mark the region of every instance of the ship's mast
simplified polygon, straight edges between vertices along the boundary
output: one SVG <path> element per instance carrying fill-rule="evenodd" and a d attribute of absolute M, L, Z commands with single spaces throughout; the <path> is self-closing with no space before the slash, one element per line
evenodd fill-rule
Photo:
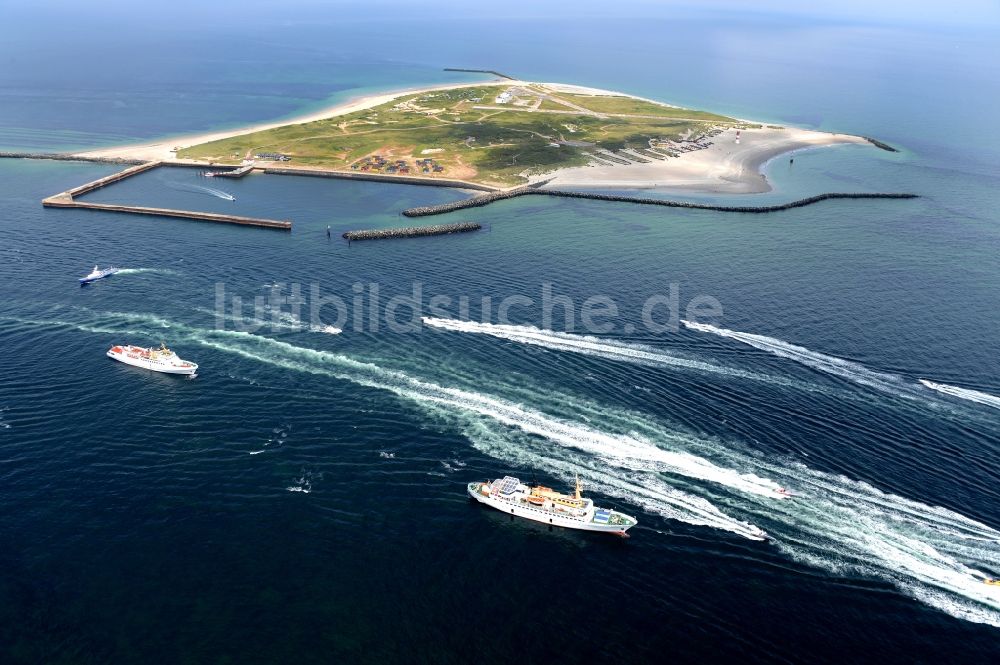
<path fill-rule="evenodd" d="M 575 496 L 576 500 L 581 500 L 582 496 L 581 497 L 582 491 L 582 486 L 577 473 L 576 477 L 575 490 Z"/>

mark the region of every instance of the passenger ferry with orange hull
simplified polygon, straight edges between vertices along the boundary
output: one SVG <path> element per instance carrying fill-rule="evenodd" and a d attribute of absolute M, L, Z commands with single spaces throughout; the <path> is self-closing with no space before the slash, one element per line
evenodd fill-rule
<path fill-rule="evenodd" d="M 542 486 L 531 487 L 523 484 L 515 477 L 508 476 L 493 481 L 468 483 L 467 490 L 471 498 L 506 513 L 543 523 L 567 528 L 611 533 L 627 538 L 626 532 L 638 523 L 635 518 L 613 510 L 596 507 L 591 499 L 582 497 L 582 486 L 577 478 L 574 495 L 566 495 Z"/>
<path fill-rule="evenodd" d="M 160 349 L 139 347 L 130 345 L 115 345 L 108 350 L 107 356 L 120 362 L 149 370 L 164 373 L 194 376 L 198 368 L 197 364 L 180 359 L 177 355 L 162 343 Z"/>

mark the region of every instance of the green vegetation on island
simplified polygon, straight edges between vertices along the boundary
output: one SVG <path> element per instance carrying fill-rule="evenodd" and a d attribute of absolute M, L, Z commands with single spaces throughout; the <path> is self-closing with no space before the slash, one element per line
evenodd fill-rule
<path fill-rule="evenodd" d="M 668 142 L 691 139 L 739 123 L 733 118 L 616 95 L 594 95 L 558 92 L 546 86 L 497 83 L 404 95 L 378 106 L 327 119 L 281 127 L 206 143 L 181 150 L 179 158 L 226 162 L 265 153 L 287 154 L 297 166 L 456 179 L 506 186 L 525 182 L 527 177 L 567 167 L 584 165 L 610 152 L 631 149 L 642 156 Z"/>

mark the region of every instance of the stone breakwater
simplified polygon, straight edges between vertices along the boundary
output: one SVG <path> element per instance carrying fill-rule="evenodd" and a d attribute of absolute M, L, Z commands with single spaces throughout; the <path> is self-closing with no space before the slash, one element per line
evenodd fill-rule
<path fill-rule="evenodd" d="M 518 79 L 494 70 L 459 68 L 455 68 L 447 67 L 442 71 L 472 73 L 481 73 L 490 74 L 500 78 L 511 80 L 513 81 Z"/>
<path fill-rule="evenodd" d="M 538 190 L 550 181 L 546 180 L 506 190 L 493 191 L 486 194 L 474 196 L 470 198 L 432 206 L 414 207 L 402 211 L 403 216 L 416 217 L 442 214 L 462 209 L 485 206 L 496 201 L 508 199 L 530 194 L 549 194 L 558 195 L 557 190 Z"/>
<path fill-rule="evenodd" d="M 897 149 L 890 145 L 877 139 L 870 137 L 861 137 L 873 145 L 883 150 L 891 152 L 899 152 Z"/>
<path fill-rule="evenodd" d="M 0 152 L 0 158 L 21 159 L 48 160 L 66 161 L 89 162 L 129 165 L 136 165 L 146 163 L 145 160 L 117 158 L 95 157 L 90 157 L 57 153 Z"/>
<path fill-rule="evenodd" d="M 439 235 L 475 231 L 481 229 L 481 224 L 464 222 L 460 223 L 413 227 L 365 230 L 348 231 L 341 235 L 349 241 L 379 239 L 387 239 Z"/>
<path fill-rule="evenodd" d="M 835 199 L 907 199 L 918 198 L 918 195 L 909 193 L 826 193 L 786 203 L 767 206 L 735 206 L 704 204 L 645 197 L 553 190 L 541 190 L 529 187 L 524 187 L 501 192 L 496 192 L 454 202 L 433 206 L 416 207 L 402 211 L 403 215 L 409 217 L 431 216 L 469 208 L 485 206 L 496 201 L 528 195 L 541 195 L 557 197 L 607 201 L 726 212 L 755 213 L 768 213 L 810 205 L 821 201 Z"/>

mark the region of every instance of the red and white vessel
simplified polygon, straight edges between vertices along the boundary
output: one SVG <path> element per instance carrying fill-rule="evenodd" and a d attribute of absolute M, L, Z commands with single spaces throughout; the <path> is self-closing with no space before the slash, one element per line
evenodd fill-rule
<path fill-rule="evenodd" d="M 126 364 L 162 373 L 194 376 L 198 368 L 197 364 L 180 359 L 177 355 L 162 343 L 160 349 L 139 347 L 130 345 L 115 345 L 108 350 L 107 356 L 113 359 Z"/>

